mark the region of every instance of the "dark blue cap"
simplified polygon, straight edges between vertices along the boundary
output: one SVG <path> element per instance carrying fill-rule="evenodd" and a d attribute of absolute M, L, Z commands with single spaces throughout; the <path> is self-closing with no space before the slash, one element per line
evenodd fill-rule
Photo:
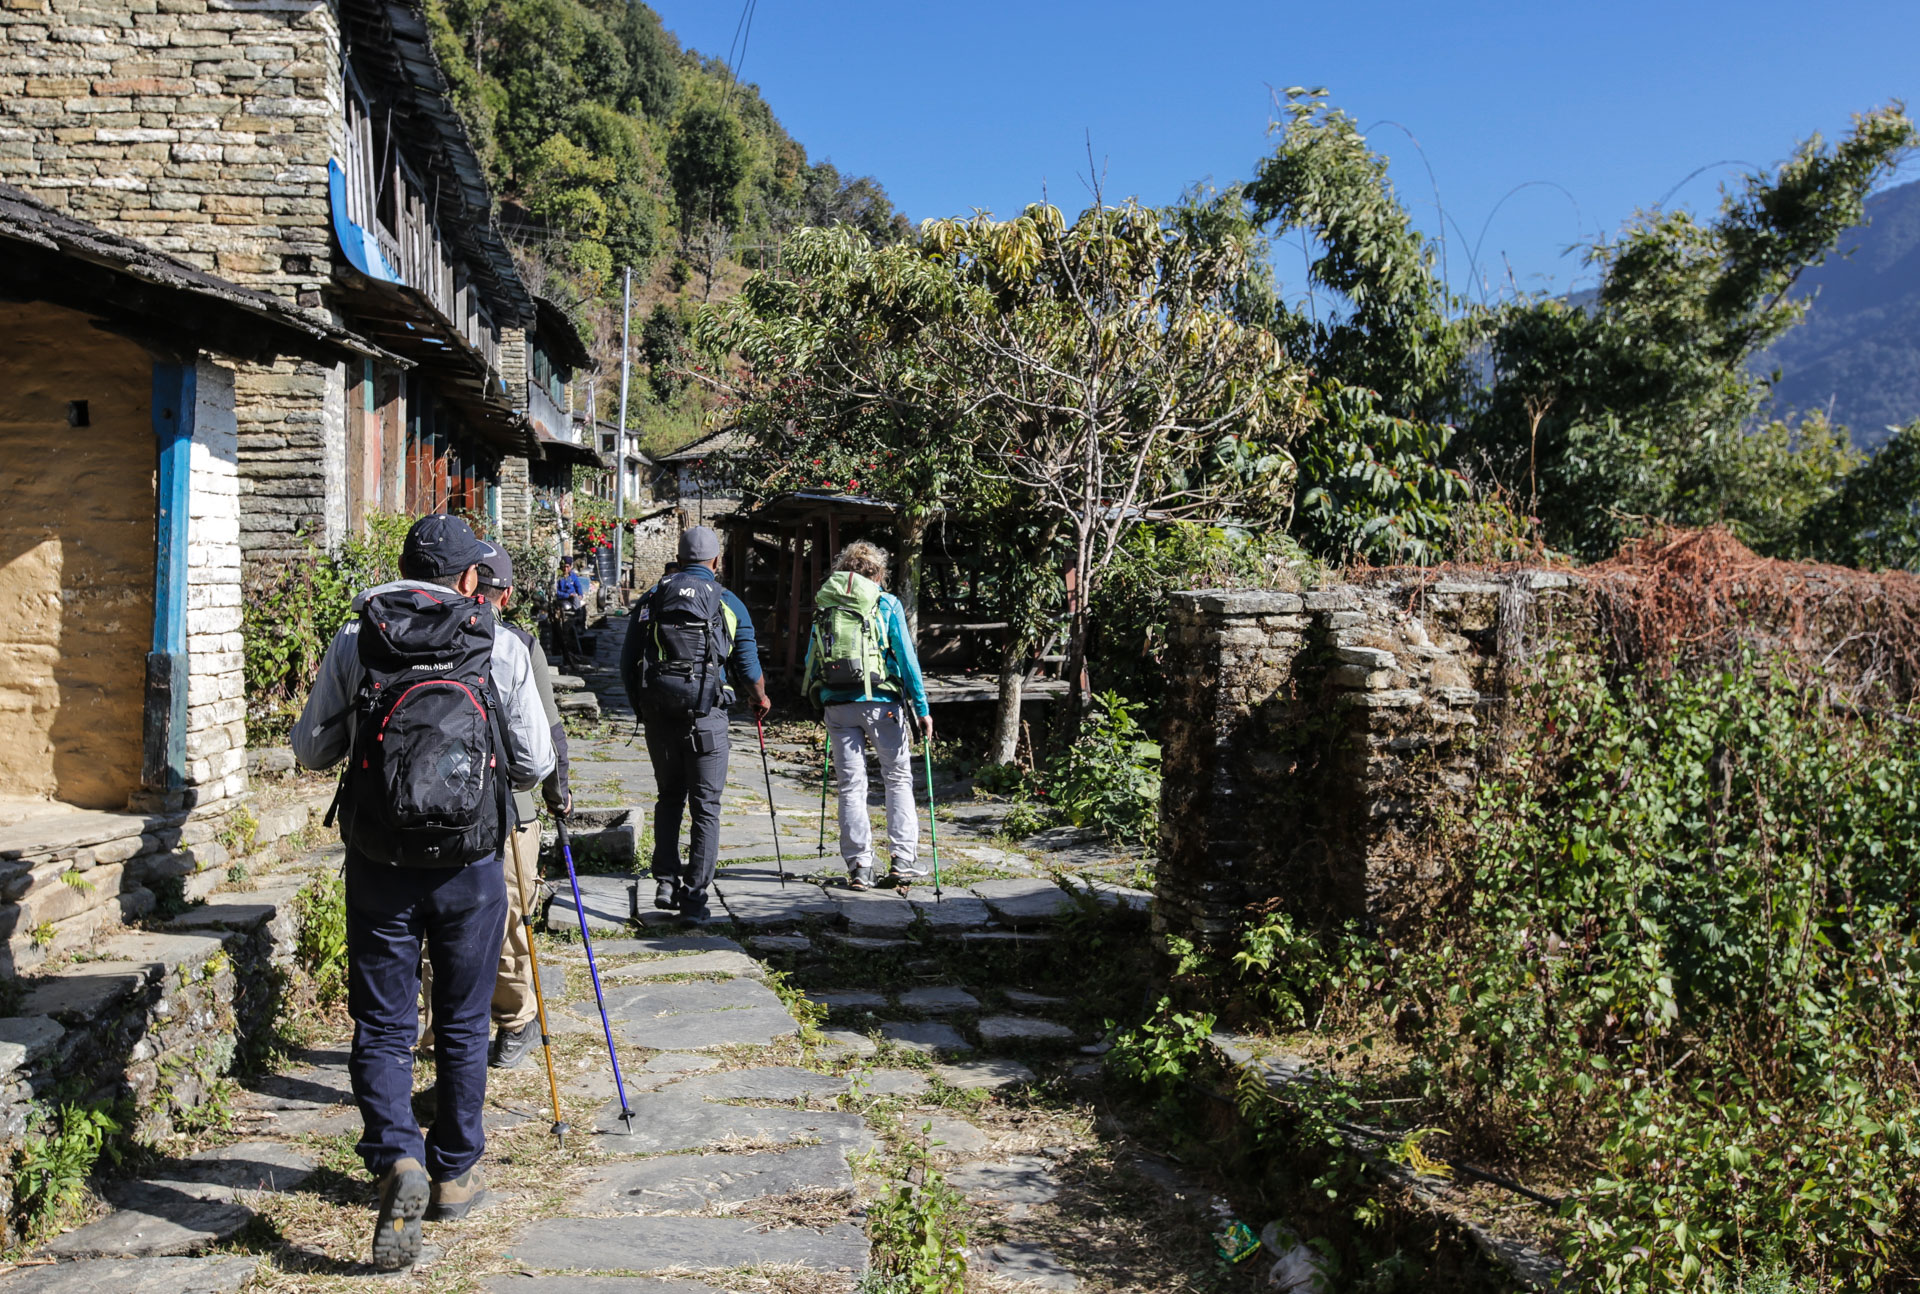
<path fill-rule="evenodd" d="M 421 518 L 410 528 L 404 543 L 401 559 L 402 571 L 417 578 L 456 575 L 470 567 L 488 564 L 504 556 L 502 550 L 479 539 L 465 520 L 448 514 L 431 514 Z"/>

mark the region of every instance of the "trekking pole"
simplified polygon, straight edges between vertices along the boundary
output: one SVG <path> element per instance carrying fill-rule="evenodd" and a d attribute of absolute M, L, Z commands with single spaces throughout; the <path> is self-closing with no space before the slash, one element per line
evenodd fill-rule
<path fill-rule="evenodd" d="M 823 764 L 821 788 L 819 837 L 817 857 L 824 858 L 826 802 L 830 772 L 830 733 L 823 727 Z"/>
<path fill-rule="evenodd" d="M 757 711 L 755 717 L 766 785 L 770 819 L 772 826 L 776 857 L 783 888 L 787 882 L 779 836 L 779 823 L 774 802 L 767 748 L 765 740 L 763 723 Z"/>
<path fill-rule="evenodd" d="M 569 879 L 600 1016 L 602 1021 L 621 1109 L 621 1117 L 630 1136 L 632 1129 L 633 1114 L 627 1100 L 614 1042 L 604 1003 L 604 998 L 591 946 L 584 906 L 571 853 L 569 836 L 563 819 L 555 816 L 558 838 Z"/>
<path fill-rule="evenodd" d="M 933 774 L 931 759 L 931 738 L 923 739 L 928 792 L 930 838 L 932 850 L 935 903 L 940 902 L 942 893 L 940 879 L 937 833 L 937 814 L 935 810 Z"/>
<path fill-rule="evenodd" d="M 550 1042 L 550 1032 L 548 1027 L 541 982 L 530 896 L 522 888 L 522 924 L 527 941 L 537 1014 L 549 1083 L 554 1120 L 550 1131 L 560 1147 L 564 1149 L 564 1138 L 570 1127 L 562 1118 Z"/>

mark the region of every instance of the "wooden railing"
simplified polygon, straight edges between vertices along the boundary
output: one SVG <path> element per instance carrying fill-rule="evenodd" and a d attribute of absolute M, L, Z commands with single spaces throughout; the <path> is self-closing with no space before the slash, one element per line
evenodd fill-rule
<path fill-rule="evenodd" d="M 483 357 L 489 371 L 499 371 L 499 333 L 440 234 L 432 206 L 421 182 L 399 153 L 395 140 L 351 86 L 347 95 L 346 171 L 348 216 L 355 224 L 372 233 L 389 266 L 401 281 L 420 292 L 453 329 Z"/>

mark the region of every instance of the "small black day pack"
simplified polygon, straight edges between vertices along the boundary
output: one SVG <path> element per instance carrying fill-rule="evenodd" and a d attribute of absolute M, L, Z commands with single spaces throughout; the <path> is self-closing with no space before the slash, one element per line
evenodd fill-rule
<path fill-rule="evenodd" d="M 732 648 L 735 627 L 718 582 L 701 575 L 679 572 L 662 577 L 645 600 L 628 632 L 640 632 L 641 702 L 650 713 L 666 718 L 695 718 L 707 714 L 720 700 L 726 684 L 726 663 Z"/>
<path fill-rule="evenodd" d="M 373 861 L 411 867 L 462 866 L 498 851 L 509 829 L 510 788 L 504 767 L 504 732 L 490 673 L 495 625 L 486 602 L 440 591 L 402 588 L 366 598 L 356 642 L 366 677 L 356 698 L 357 726 L 339 797 L 343 839 L 349 849 Z"/>

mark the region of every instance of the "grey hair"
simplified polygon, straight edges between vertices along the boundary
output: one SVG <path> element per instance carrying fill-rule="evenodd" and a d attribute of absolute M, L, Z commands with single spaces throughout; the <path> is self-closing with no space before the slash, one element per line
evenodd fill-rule
<path fill-rule="evenodd" d="M 887 582 L 889 559 L 885 551 L 869 541 L 859 540 L 846 545 L 835 559 L 834 566 L 835 571 L 849 571 L 863 576 L 884 587 Z"/>

